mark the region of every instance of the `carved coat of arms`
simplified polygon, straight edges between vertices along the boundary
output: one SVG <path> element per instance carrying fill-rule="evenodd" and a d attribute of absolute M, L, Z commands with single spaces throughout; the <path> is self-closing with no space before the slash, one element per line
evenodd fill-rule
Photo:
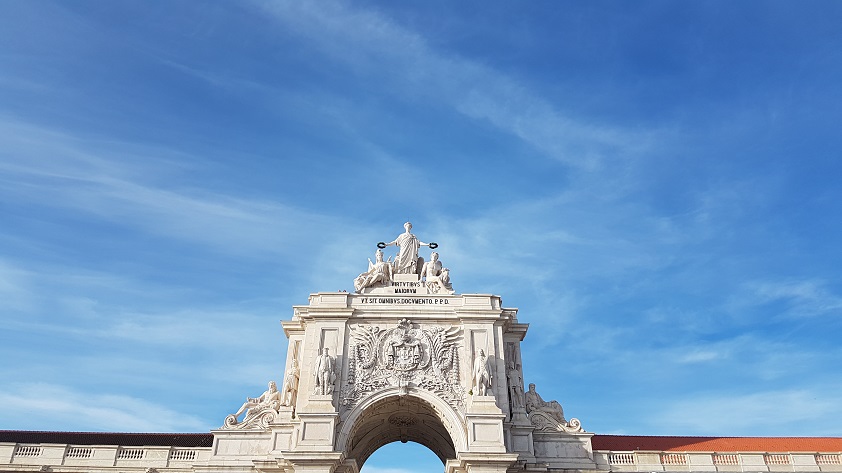
<path fill-rule="evenodd" d="M 395 328 L 382 330 L 377 325 L 361 324 L 351 326 L 351 355 L 348 381 L 342 393 L 342 401 L 345 406 L 352 406 L 368 394 L 389 386 L 397 386 L 403 388 L 410 386 L 426 389 L 438 395 L 455 408 L 461 409 L 464 401 L 464 391 L 459 382 L 459 366 L 457 341 L 462 330 L 457 327 L 434 326 L 427 328 L 416 328 L 409 319 L 401 319 Z"/>

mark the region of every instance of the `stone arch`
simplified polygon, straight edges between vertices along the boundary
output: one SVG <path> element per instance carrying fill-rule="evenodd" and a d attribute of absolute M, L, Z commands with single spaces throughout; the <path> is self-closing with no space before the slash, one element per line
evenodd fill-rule
<path fill-rule="evenodd" d="M 350 410 L 342 423 L 335 450 L 344 452 L 346 457 L 354 459 L 361 468 L 369 456 L 382 446 L 397 441 L 418 443 L 430 449 L 445 463 L 449 459 L 456 458 L 456 454 L 467 450 L 467 430 L 464 422 L 452 407 L 436 396 L 423 390 L 410 388 L 407 392 L 402 393 L 400 388 L 392 387 L 383 390 L 369 397 Z"/>

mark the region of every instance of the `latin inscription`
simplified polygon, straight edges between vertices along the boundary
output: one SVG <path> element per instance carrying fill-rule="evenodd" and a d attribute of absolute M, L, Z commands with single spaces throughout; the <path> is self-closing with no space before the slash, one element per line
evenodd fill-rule
<path fill-rule="evenodd" d="M 361 303 L 366 304 L 413 304 L 436 305 L 449 305 L 449 299 L 437 298 L 405 298 L 383 297 L 365 297 L 360 299 Z"/>

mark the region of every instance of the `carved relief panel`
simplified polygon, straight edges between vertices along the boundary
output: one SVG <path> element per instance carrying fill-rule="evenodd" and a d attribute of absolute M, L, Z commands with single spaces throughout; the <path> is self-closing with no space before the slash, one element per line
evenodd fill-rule
<path fill-rule="evenodd" d="M 350 336 L 350 346 L 348 376 L 341 393 L 342 406 L 352 407 L 369 394 L 386 387 L 400 387 L 404 393 L 410 387 L 424 389 L 435 394 L 461 412 L 464 408 L 465 393 L 459 378 L 459 354 L 458 341 L 461 336 L 461 327 L 434 325 L 423 327 L 402 318 L 395 327 L 383 329 L 378 325 L 360 323 L 349 326 Z"/>

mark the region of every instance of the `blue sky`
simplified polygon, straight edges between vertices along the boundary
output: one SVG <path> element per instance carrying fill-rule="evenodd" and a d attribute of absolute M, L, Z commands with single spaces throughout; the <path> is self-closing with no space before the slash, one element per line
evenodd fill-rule
<path fill-rule="evenodd" d="M 842 4 L 835 2 L 375 2 L 8 1 L 0 3 L 0 360 L 0 429 L 208 432 L 271 379 L 281 379 L 286 344 L 280 325 L 311 292 L 349 289 L 379 240 L 391 240 L 410 219 L 419 238 L 436 242 L 457 292 L 497 293 L 531 327 L 523 347 L 525 377 L 547 399 L 556 399 L 591 432 L 624 434 L 781 436 L 842 435 L 842 269 L 841 163 Z M 399 466 L 389 447 L 365 465 L 371 473 Z"/>

